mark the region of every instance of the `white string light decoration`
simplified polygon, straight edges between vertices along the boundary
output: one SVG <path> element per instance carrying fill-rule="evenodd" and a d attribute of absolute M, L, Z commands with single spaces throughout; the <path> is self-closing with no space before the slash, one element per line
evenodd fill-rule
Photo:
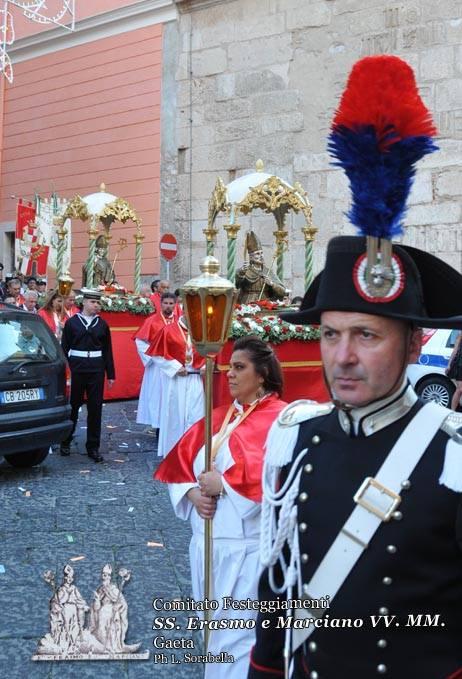
<path fill-rule="evenodd" d="M 75 0 L 3 0 L 3 9 L 0 9 L 0 35 L 1 39 L 0 54 L 0 71 L 7 79 L 10 85 L 13 81 L 13 69 L 7 48 L 13 44 L 15 38 L 13 16 L 9 9 L 11 5 L 20 9 L 25 17 L 35 23 L 44 25 L 51 24 L 73 31 L 75 27 Z"/>

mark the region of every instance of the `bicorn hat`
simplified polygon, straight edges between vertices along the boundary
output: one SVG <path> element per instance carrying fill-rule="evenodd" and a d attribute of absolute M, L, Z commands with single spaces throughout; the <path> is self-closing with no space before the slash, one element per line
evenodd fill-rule
<path fill-rule="evenodd" d="M 462 276 L 453 268 L 433 255 L 413 247 L 393 244 L 391 239 L 402 234 L 406 203 L 415 173 L 415 163 L 425 155 L 438 149 L 431 139 L 436 133 L 430 114 L 420 98 L 412 69 L 402 60 L 393 56 L 383 55 L 361 59 L 353 68 L 334 119 L 328 145 L 337 165 L 343 168 L 350 182 L 352 201 L 348 216 L 361 235 L 335 237 L 328 244 L 325 267 L 308 289 L 298 312 L 282 314 L 283 320 L 300 324 L 320 323 L 320 314 L 326 310 L 356 312 L 405 320 L 423 327 L 446 328 L 462 328 Z"/>

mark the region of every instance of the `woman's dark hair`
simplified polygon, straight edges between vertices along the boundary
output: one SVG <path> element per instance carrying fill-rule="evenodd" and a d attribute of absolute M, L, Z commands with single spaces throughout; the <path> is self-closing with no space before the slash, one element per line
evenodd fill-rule
<path fill-rule="evenodd" d="M 42 308 L 46 311 L 47 311 L 51 312 L 53 307 L 52 303 L 53 303 L 54 299 L 59 298 L 63 299 L 63 296 L 60 294 L 58 289 L 55 289 L 48 292 L 46 297 L 45 302 Z"/>
<path fill-rule="evenodd" d="M 152 292 L 155 293 L 157 290 L 158 283 L 160 282 L 160 279 L 156 279 L 151 282 L 150 287 Z"/>
<path fill-rule="evenodd" d="M 278 359 L 269 345 L 256 336 L 245 336 L 235 341 L 233 348 L 233 352 L 238 351 L 243 351 L 247 352 L 249 359 L 254 366 L 256 373 L 264 379 L 263 385 L 265 391 L 272 392 L 276 392 L 281 398 L 283 387 L 283 379 L 282 370 Z"/>

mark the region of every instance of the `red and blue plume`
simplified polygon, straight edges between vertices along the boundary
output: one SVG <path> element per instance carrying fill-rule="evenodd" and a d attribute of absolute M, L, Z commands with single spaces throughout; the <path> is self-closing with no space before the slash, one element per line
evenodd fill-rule
<path fill-rule="evenodd" d="M 428 110 L 420 98 L 412 69 L 407 63 L 395 56 L 382 55 L 360 59 L 353 68 L 333 121 L 328 148 L 336 160 L 335 164 L 343 168 L 348 176 L 352 193 L 352 205 L 348 214 L 349 219 L 363 235 L 389 239 L 403 232 L 402 222 L 406 207 L 406 201 L 410 191 L 415 173 L 415 163 L 424 156 L 438 149 L 432 140 L 437 132 Z"/>

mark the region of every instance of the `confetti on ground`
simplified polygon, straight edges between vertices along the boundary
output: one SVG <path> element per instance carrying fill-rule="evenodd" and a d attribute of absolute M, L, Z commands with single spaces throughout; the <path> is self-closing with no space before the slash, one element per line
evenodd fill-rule
<path fill-rule="evenodd" d="M 119 498 L 115 497 L 111 497 L 113 498 L 103 498 L 104 501 L 115 501 Z"/>
<path fill-rule="evenodd" d="M 29 490 L 28 489 L 25 493 L 25 497 L 30 497 L 31 495 L 31 491 Z"/>
<path fill-rule="evenodd" d="M 90 472 L 90 470 L 80 470 L 80 473 L 83 474 L 89 474 Z"/>
<path fill-rule="evenodd" d="M 111 482 L 108 480 L 102 480 L 97 482 L 99 484 L 108 484 Z"/>
<path fill-rule="evenodd" d="M 120 485 L 125 485 L 125 482 L 118 482 L 114 485 L 122 486 Z"/>
<path fill-rule="evenodd" d="M 162 547 L 165 546 L 161 543 L 148 541 L 147 544 L 148 547 Z"/>
<path fill-rule="evenodd" d="M 132 506 L 128 508 L 128 512 L 130 512 L 130 513 L 134 511 L 134 507 Z"/>
<path fill-rule="evenodd" d="M 25 492 L 26 490 L 26 489 L 22 487 L 18 487 L 18 490 L 22 491 L 20 492 Z"/>
<path fill-rule="evenodd" d="M 115 459 L 112 461 L 119 463 L 123 463 L 126 461 L 122 459 Z"/>
<path fill-rule="evenodd" d="M 5 572 L 5 568 L 3 564 L 0 564 L 0 574 L 4 574 Z"/>
<path fill-rule="evenodd" d="M 140 447 L 140 443 L 136 442 L 136 446 Z"/>
<path fill-rule="evenodd" d="M 119 447 L 128 447 L 128 443 L 122 442 L 124 443 L 119 444 Z"/>
<path fill-rule="evenodd" d="M 85 426 L 80 426 L 80 429 L 85 430 L 88 428 Z"/>
<path fill-rule="evenodd" d="M 73 543 L 74 541 L 74 539 L 72 535 L 69 534 L 65 537 L 67 537 L 67 541 L 70 543 Z"/>
<path fill-rule="evenodd" d="M 83 556 L 72 557 L 68 560 L 73 561 L 77 561 L 84 560 L 86 557 L 82 555 Z"/>
<path fill-rule="evenodd" d="M 113 425 L 106 425 L 106 428 L 111 429 L 119 428 L 117 426 Z"/>

